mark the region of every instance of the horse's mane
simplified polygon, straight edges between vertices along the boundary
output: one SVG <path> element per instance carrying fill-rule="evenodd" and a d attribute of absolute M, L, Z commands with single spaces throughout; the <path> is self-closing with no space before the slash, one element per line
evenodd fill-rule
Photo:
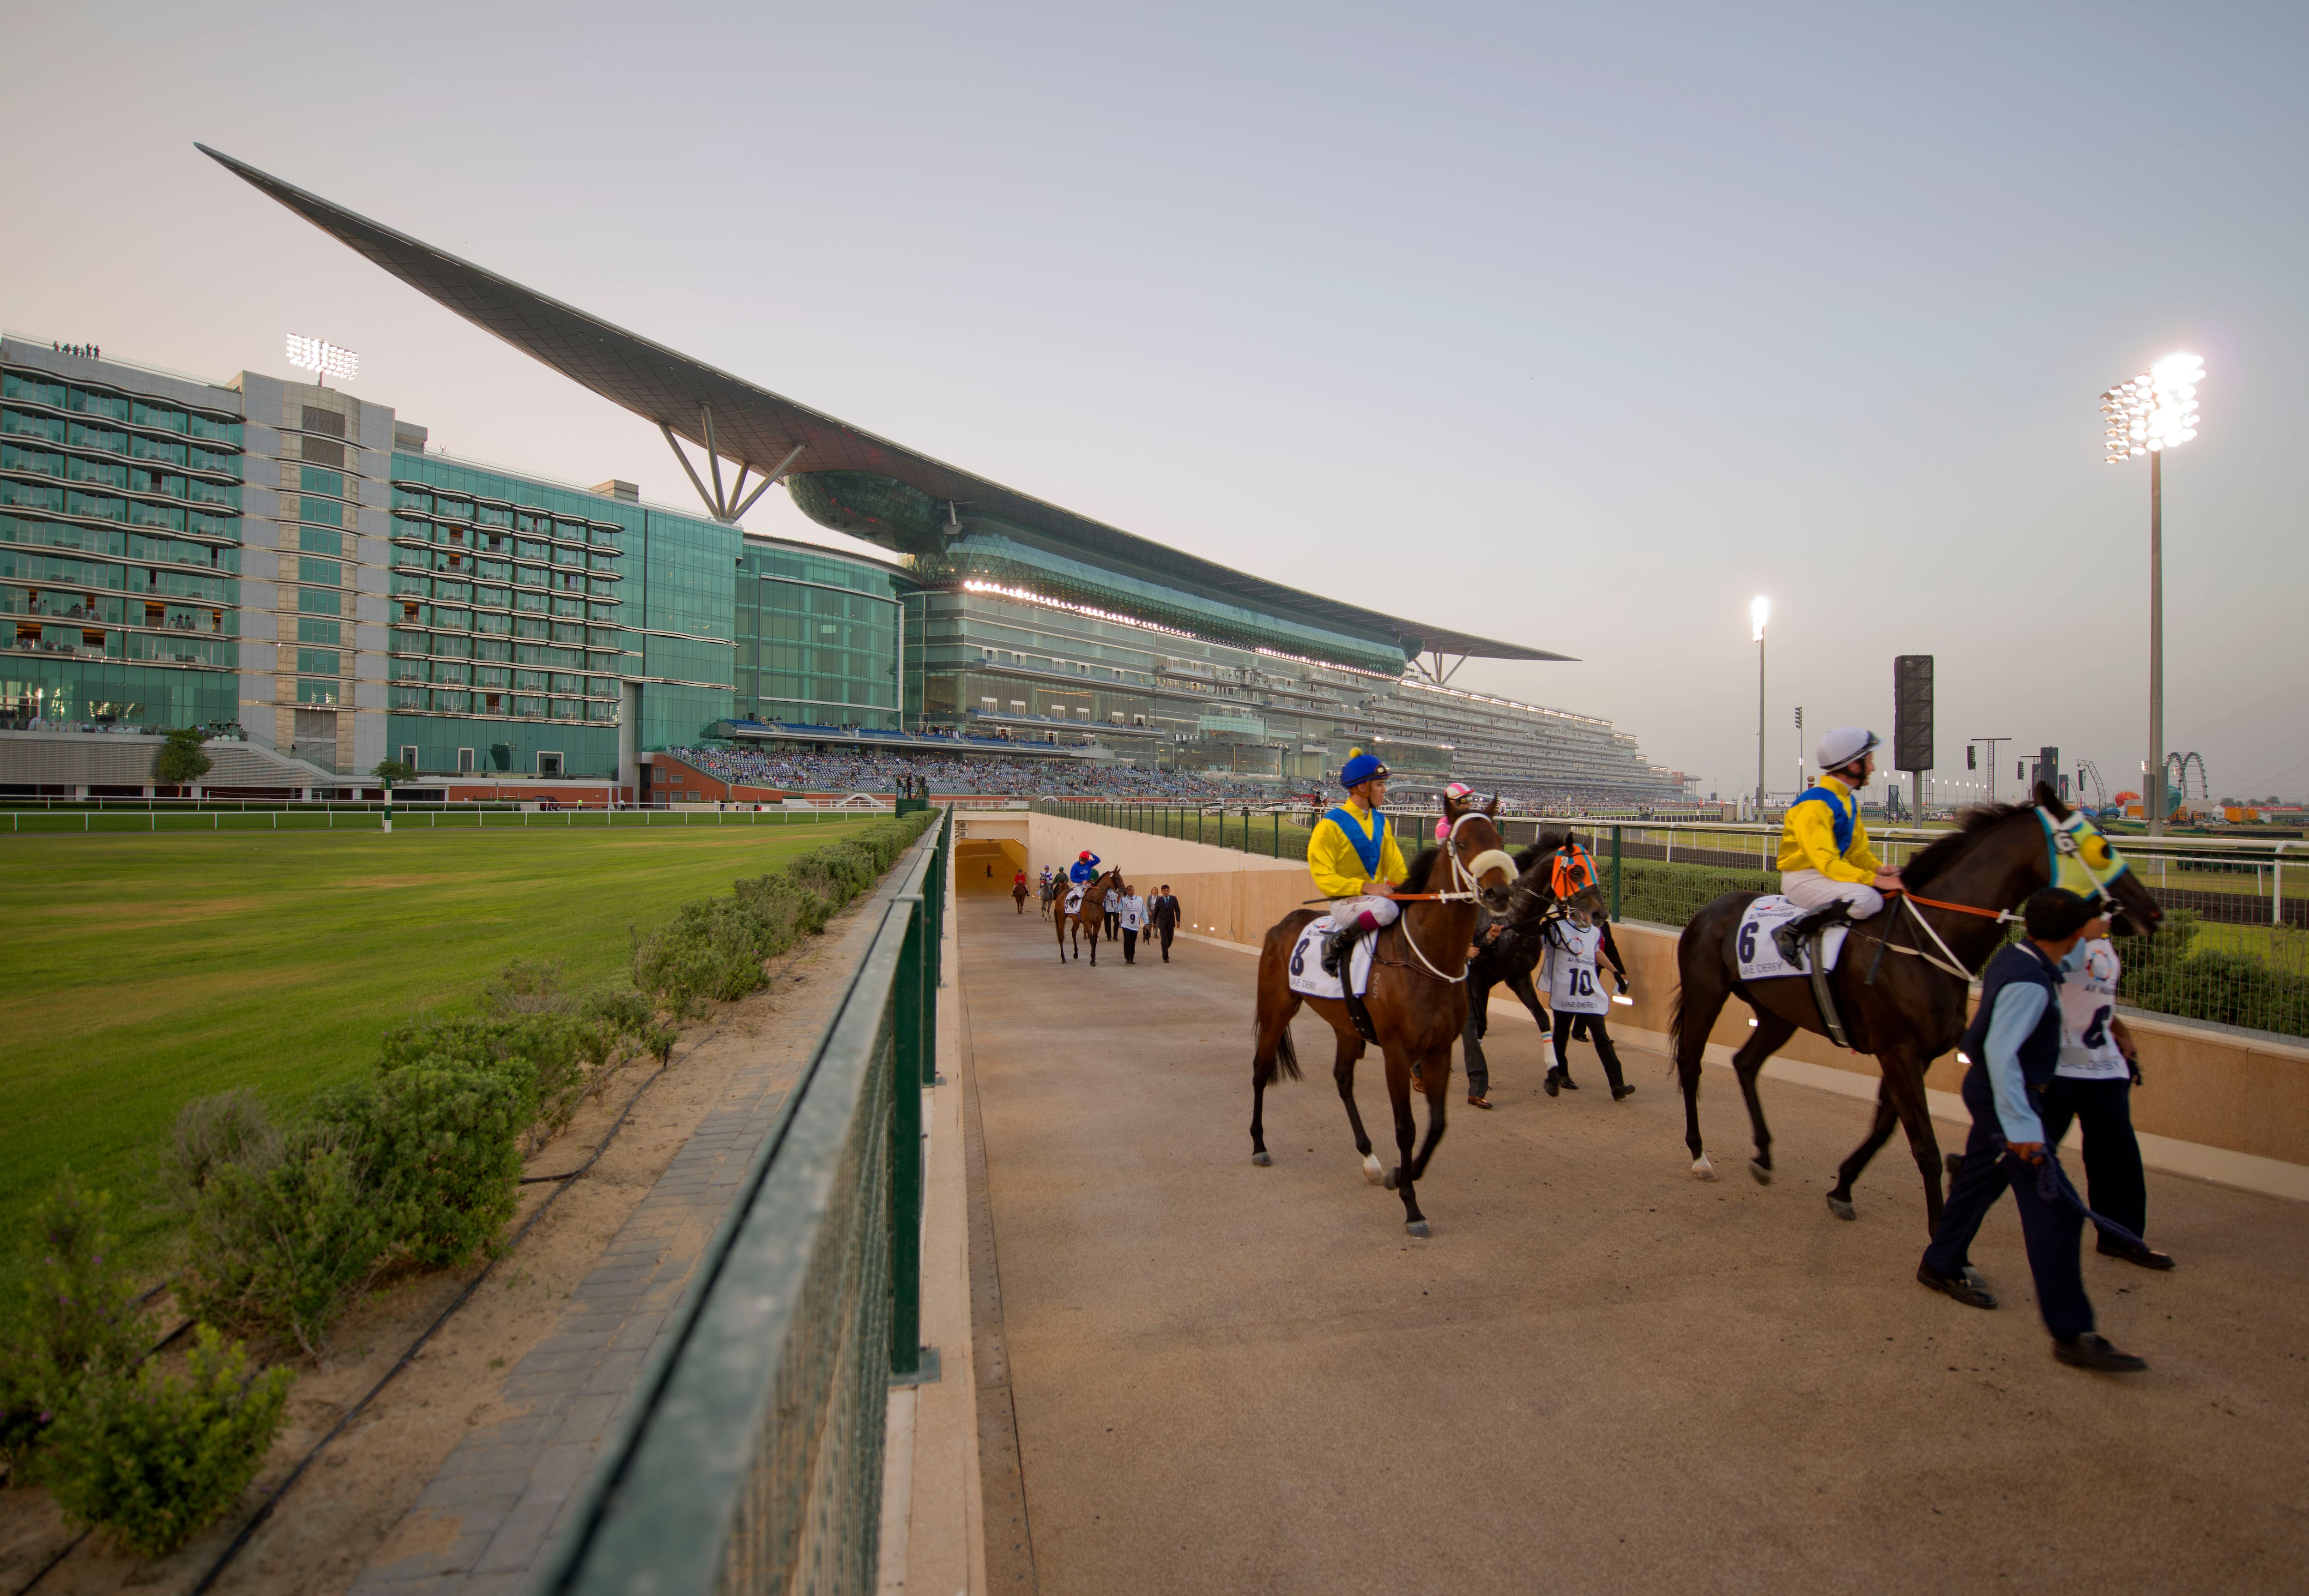
<path fill-rule="evenodd" d="M 1572 837 L 1572 833 L 1543 828 L 1535 843 L 1515 854 L 1515 861 L 1519 874 L 1526 874 L 1541 860 L 1562 849 Z"/>
<path fill-rule="evenodd" d="M 1912 888 L 1924 888 L 1951 867 L 1990 832 L 2015 815 L 2033 812 L 2036 806 L 2028 801 L 2009 804 L 1977 806 L 1963 811 L 1958 817 L 1959 829 L 1940 837 L 1900 867 L 1903 884 Z"/>

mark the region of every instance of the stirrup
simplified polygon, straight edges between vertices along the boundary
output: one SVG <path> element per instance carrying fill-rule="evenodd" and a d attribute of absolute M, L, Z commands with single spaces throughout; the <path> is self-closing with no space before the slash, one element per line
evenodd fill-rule
<path fill-rule="evenodd" d="M 1803 950 L 1807 939 L 1816 942 L 1820 934 L 1833 925 L 1851 923 L 1848 904 L 1838 902 L 1808 910 L 1787 920 L 1773 933 L 1775 944 L 1786 962 L 1793 966 L 1803 963 Z"/>
<path fill-rule="evenodd" d="M 1344 980 L 1343 971 L 1348 949 L 1358 932 L 1357 927 L 1335 930 L 1325 935 L 1319 962 L 1321 968 L 1326 974 Z"/>

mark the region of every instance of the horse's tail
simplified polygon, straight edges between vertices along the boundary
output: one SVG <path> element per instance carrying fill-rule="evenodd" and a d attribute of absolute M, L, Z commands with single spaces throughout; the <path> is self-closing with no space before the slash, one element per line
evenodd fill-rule
<path fill-rule="evenodd" d="M 1669 1054 L 1672 1059 L 1680 1057 L 1681 1046 L 1681 1036 L 1685 1019 L 1685 996 L 1682 983 L 1679 980 L 1671 1010 L 1667 1030 L 1667 1035 L 1670 1044 Z"/>
<path fill-rule="evenodd" d="M 1302 1079 L 1302 1072 L 1291 1031 L 1286 1025 L 1276 1047 L 1276 1064 L 1278 1076 L 1293 1080 Z"/>

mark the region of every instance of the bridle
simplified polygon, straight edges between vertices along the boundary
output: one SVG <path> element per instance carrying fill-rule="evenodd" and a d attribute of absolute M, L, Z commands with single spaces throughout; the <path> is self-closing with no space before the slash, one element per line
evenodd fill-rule
<path fill-rule="evenodd" d="M 2080 812 L 2057 820 L 2040 804 L 2032 806 L 2045 832 L 2050 852 L 2049 876 L 2056 884 L 2061 874 L 2060 863 L 2063 854 L 2075 858 L 2094 888 L 2087 901 L 2103 913 L 2123 912 L 2108 885 L 2129 868 Z M 1999 924 L 2020 923 L 2025 917 L 2010 910 L 1998 910 L 1924 897 L 1902 888 L 1898 893 L 1910 919 L 1929 936 L 1941 957 L 1922 949 L 1893 948 L 1898 952 L 1924 959 L 1927 962 L 1969 983 L 1975 973 L 1960 961 L 1921 911 L 1918 905 L 1989 919 Z M 2083 855 L 2080 833 L 2100 840 L 2104 852 L 2114 865 L 2103 875 Z M 1888 939 L 1879 938 L 1886 947 L 1892 947 Z"/>
<path fill-rule="evenodd" d="M 1513 882 L 1518 875 L 1512 857 L 1500 849 L 1486 849 L 1471 861 L 1461 861 L 1456 848 L 1457 833 L 1461 826 L 1483 813 L 1472 808 L 1454 819 L 1444 849 L 1453 872 L 1453 890 L 1429 893 L 1389 894 L 1397 902 L 1478 902 L 1480 897 L 1479 876 L 1493 868 L 1500 869 Z M 1404 940 L 1420 963 L 1433 978 L 1449 984 L 1463 984 L 1467 979 L 1467 964 L 1464 958 L 1459 974 L 1448 975 L 1432 962 L 1417 945 L 1407 917 L 1398 921 Z"/>

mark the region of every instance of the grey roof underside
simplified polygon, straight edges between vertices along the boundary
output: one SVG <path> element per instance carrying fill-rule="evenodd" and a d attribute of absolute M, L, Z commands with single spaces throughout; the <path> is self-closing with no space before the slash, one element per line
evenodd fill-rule
<path fill-rule="evenodd" d="M 633 333 L 376 222 L 201 144 L 201 151 L 428 298 L 602 397 L 704 449 L 701 408 L 710 405 L 719 453 L 762 470 L 774 469 L 798 444 L 806 445 L 794 470 L 868 470 L 896 479 L 938 500 L 1011 522 L 1093 563 L 1111 563 L 1255 608 L 1373 640 L 1388 639 L 1412 651 L 1526 660 L 1561 660 L 1569 656 L 1464 634 L 1366 609 L 1237 571 L 1089 519 L 909 450 Z"/>

